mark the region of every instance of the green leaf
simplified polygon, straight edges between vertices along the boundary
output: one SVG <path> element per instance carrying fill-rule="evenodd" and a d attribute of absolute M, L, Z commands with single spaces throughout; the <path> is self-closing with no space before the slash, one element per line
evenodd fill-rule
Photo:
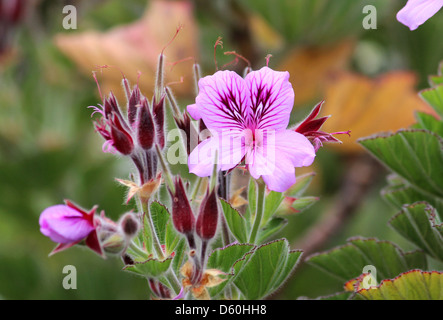
<path fill-rule="evenodd" d="M 435 209 L 425 202 L 418 202 L 413 204 L 403 206 L 403 209 L 389 221 L 389 225 L 400 234 L 419 248 L 438 260 L 443 261 L 443 227 L 437 219 Z"/>
<path fill-rule="evenodd" d="M 208 268 L 215 268 L 226 273 L 230 273 L 233 266 L 236 261 L 243 258 L 245 254 L 249 252 L 256 247 L 252 244 L 232 244 L 225 247 L 215 249 L 209 256 L 207 264 Z"/>
<path fill-rule="evenodd" d="M 401 210 L 404 204 L 410 204 L 421 201 L 424 201 L 428 203 L 434 208 L 436 209 L 440 216 L 443 212 L 443 199 L 418 190 L 404 184 L 403 180 L 401 184 L 395 185 L 391 185 L 384 188 L 381 193 L 384 198 L 390 203 L 400 210 Z"/>
<path fill-rule="evenodd" d="M 419 270 L 412 270 L 401 274 L 397 277 L 391 280 L 384 280 L 380 285 L 366 289 L 361 289 L 357 290 L 357 294 L 354 299 L 375 300 L 443 300 L 443 273 L 435 271 L 428 272 Z"/>
<path fill-rule="evenodd" d="M 123 268 L 123 270 L 131 272 L 141 276 L 151 277 L 155 278 L 160 276 L 167 271 L 173 259 L 174 258 L 170 257 L 164 260 L 150 259 L 143 262 L 136 262 L 132 265 L 128 265 Z"/>
<path fill-rule="evenodd" d="M 316 174 L 315 172 L 309 172 L 311 173 L 304 174 L 296 177 L 296 183 L 292 186 L 285 192 L 285 196 L 294 197 L 292 198 L 297 198 L 301 197 L 309 186 Z"/>
<path fill-rule="evenodd" d="M 208 288 L 210 293 L 210 296 L 213 297 L 217 296 L 225 287 L 231 283 L 232 277 L 231 271 L 235 262 L 243 258 L 246 254 L 252 250 L 255 246 L 251 244 L 235 244 L 214 250 L 211 254 L 208 259 L 207 267 L 217 269 L 226 273 L 227 275 L 227 280 L 216 286 L 212 288 Z"/>
<path fill-rule="evenodd" d="M 266 226 L 262 228 L 259 232 L 258 239 L 258 243 L 262 243 L 263 242 L 270 237 L 275 234 L 279 231 L 286 225 L 288 221 L 286 219 L 280 218 L 272 218 L 267 224 Z"/>
<path fill-rule="evenodd" d="M 248 223 L 244 217 L 235 209 L 227 202 L 223 199 L 220 199 L 224 215 L 229 228 L 231 232 L 237 240 L 238 242 L 242 243 L 246 243 L 248 240 L 248 230 L 251 228 L 247 226 Z"/>
<path fill-rule="evenodd" d="M 153 253 L 153 237 L 150 225 L 148 219 L 149 219 L 148 214 L 146 211 L 143 215 L 143 236 L 142 243 L 146 249 L 148 253 Z"/>
<path fill-rule="evenodd" d="M 261 223 L 262 226 L 266 225 L 268 222 L 276 212 L 282 202 L 284 198 L 284 197 L 283 193 L 272 191 L 271 191 L 266 195 L 265 200 L 265 204 L 263 216 Z"/>
<path fill-rule="evenodd" d="M 167 225 L 170 219 L 170 215 L 166 207 L 160 203 L 155 201 L 151 203 L 150 209 L 150 213 L 153 224 L 158 238 L 161 244 L 165 244 Z"/>
<path fill-rule="evenodd" d="M 172 265 L 172 270 L 173 270 L 175 274 L 179 274 L 181 268 L 185 262 L 187 257 L 186 251 L 188 247 L 187 248 L 187 244 L 186 239 L 182 238 L 177 245 L 175 249 L 175 254 L 173 258 Z"/>
<path fill-rule="evenodd" d="M 443 61 L 439 63 L 438 75 L 434 75 L 429 77 L 429 81 L 432 87 L 437 86 L 441 84 L 443 84 Z"/>
<path fill-rule="evenodd" d="M 419 128 L 431 131 L 437 134 L 441 137 L 443 137 L 443 122 L 438 120 L 432 115 L 427 113 L 421 112 L 416 112 L 416 118 L 418 122 Z"/>
<path fill-rule="evenodd" d="M 376 279 L 385 279 L 394 277 L 400 273 L 415 268 L 421 268 L 425 269 L 427 265 L 425 253 L 417 251 L 405 253 L 399 248 L 391 242 L 365 238 L 353 238 L 348 240 L 347 244 L 322 253 L 312 255 L 307 258 L 306 262 L 334 276 L 343 282 L 356 278 L 362 274 L 365 266 L 374 266 L 377 272 Z"/>
<path fill-rule="evenodd" d="M 165 246 L 165 252 L 168 257 L 175 249 L 182 237 L 175 229 L 172 222 L 172 218 L 169 213 L 165 206 L 158 202 L 154 201 L 150 207 L 150 213 L 153 225 L 160 244 Z M 145 212 L 143 220 L 144 224 L 144 228 L 143 233 L 145 246 L 149 253 L 153 253 L 153 246 L 152 239 L 153 237 L 149 221 L 149 217 Z"/>
<path fill-rule="evenodd" d="M 413 186 L 423 192 L 427 192 L 443 198 L 443 143 L 441 138 L 437 135 L 428 131 L 420 130 L 401 130 L 394 134 L 389 134 L 385 136 L 378 136 L 367 138 L 359 139 L 359 142 L 390 169 L 406 180 Z"/>
<path fill-rule="evenodd" d="M 247 253 L 243 259 L 236 262 L 234 266 L 234 283 L 238 289 L 242 292 L 246 299 L 254 300 L 266 297 L 280 287 L 289 276 L 294 269 L 302 253 L 301 251 L 291 251 L 287 240 L 283 239 L 268 243 L 256 248 L 254 251 Z"/>
<path fill-rule="evenodd" d="M 165 250 L 166 256 L 168 256 L 174 251 L 180 240 L 184 239 L 182 235 L 177 232 L 172 222 L 172 219 L 169 219 L 168 223 L 166 227 L 165 240 Z"/>
<path fill-rule="evenodd" d="M 248 204 L 244 217 L 249 223 L 251 226 L 254 215 L 256 211 L 256 204 L 257 192 L 256 183 L 254 179 L 250 178 L 248 188 Z"/>
<path fill-rule="evenodd" d="M 442 117 L 443 117 L 443 85 L 439 85 L 432 88 L 423 90 L 420 92 L 420 96 Z"/>
<path fill-rule="evenodd" d="M 319 200 L 319 198 L 317 197 L 309 196 L 307 197 L 302 197 L 297 199 L 292 203 L 291 208 L 295 210 L 299 213 L 307 209 Z"/>

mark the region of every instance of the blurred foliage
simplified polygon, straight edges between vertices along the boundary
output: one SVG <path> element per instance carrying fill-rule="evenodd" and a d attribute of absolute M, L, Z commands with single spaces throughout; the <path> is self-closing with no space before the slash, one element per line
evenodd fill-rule
<path fill-rule="evenodd" d="M 75 34 L 94 30 L 106 32 L 113 27 L 130 24 L 142 18 L 146 7 L 145 0 L 56 1 L 42 0 L 29 2 L 28 16 L 15 31 L 8 59 L 0 59 L 0 220 L 0 297 L 7 299 L 144 299 L 149 297 L 145 281 L 121 271 L 122 263 L 117 259 L 102 260 L 90 252 L 77 247 L 47 259 L 54 245 L 38 231 L 38 216 L 44 208 L 69 198 L 88 209 L 97 203 L 114 220 L 133 207 L 124 206 L 124 190 L 113 178 L 128 178 L 129 164 L 101 151 L 101 141 L 94 131 L 87 106 L 99 104 L 96 85 L 91 76 L 80 71 L 80 67 L 59 51 L 53 40 L 58 33 Z M 314 103 L 325 97 L 327 81 L 331 80 L 331 73 L 349 72 L 373 78 L 395 70 L 411 71 L 417 78 L 416 90 L 427 87 L 428 75 L 434 74 L 442 55 L 443 11 L 413 32 L 396 21 L 395 15 L 405 1 L 355 0 L 277 0 L 226 0 L 192 1 L 198 40 L 197 51 L 204 75 L 214 72 L 214 43 L 218 36 L 223 37 L 225 51 L 235 50 L 251 61 L 254 67 L 264 66 L 266 54 L 271 53 L 270 66 L 283 70 L 295 69 L 290 78 L 300 84 L 300 90 L 312 90 L 298 104 L 293 115 L 293 124 L 304 118 Z M 332 149 L 324 148 L 318 152 L 314 170 L 318 173 L 314 179 L 309 194 L 319 196 L 320 200 L 302 214 L 289 217 L 289 224 L 281 234 L 292 243 L 317 221 L 335 201 L 334 195 L 339 187 L 348 162 L 352 160 L 348 154 L 340 152 L 340 147 Z M 346 226 L 325 245 L 325 249 L 344 243 L 351 236 L 375 237 L 396 242 L 405 252 L 412 247 L 386 224 L 395 211 L 379 196 L 384 183 L 383 177 L 375 182 L 356 215 L 352 217 Z M 292 278 L 274 298 L 294 299 L 300 296 L 314 297 L 343 290 L 342 284 L 308 265 L 301 263 Z M 78 30 L 64 30 L 62 9 L 65 4 L 74 4 L 78 9 Z M 63 267 L 69 264 L 76 266 L 78 273 L 78 290 L 63 290 Z M 362 9 L 367 3 L 377 7 L 377 30 L 364 30 Z M 350 47 L 341 57 L 341 63 L 331 66 L 329 49 L 346 40 Z M 218 50 L 216 54 L 219 65 L 230 62 L 233 58 Z M 191 101 L 192 93 L 178 100 L 182 108 Z M 305 81 L 326 84 L 310 89 L 302 86 Z M 326 61 L 324 68 L 314 68 L 319 61 Z M 384 108 L 398 108 L 402 106 L 387 103 Z M 191 67 L 192 62 L 182 62 L 182 68 Z M 233 68 L 242 69 L 245 65 L 240 61 Z M 333 118 L 343 118 L 349 114 L 334 114 Z M 334 127 L 332 131 L 351 129 L 347 127 Z M 304 68 L 297 64 L 302 55 Z"/>

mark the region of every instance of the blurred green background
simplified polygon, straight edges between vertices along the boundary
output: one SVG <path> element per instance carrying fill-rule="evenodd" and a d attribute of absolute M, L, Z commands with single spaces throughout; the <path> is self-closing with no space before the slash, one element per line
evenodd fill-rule
<path fill-rule="evenodd" d="M 194 57 L 201 65 L 203 74 L 214 73 L 214 44 L 218 36 L 223 37 L 224 51 L 234 50 L 249 60 L 254 68 L 263 67 L 267 53 L 273 54 L 269 66 L 282 70 L 301 70 L 306 73 L 290 74 L 299 81 L 314 81 L 318 86 L 296 104 L 292 121 L 300 121 L 318 101 L 324 98 L 326 88 L 320 85 L 330 69 L 335 72 L 350 72 L 372 78 L 397 70 L 408 70 L 417 76 L 416 90 L 427 88 L 427 76 L 436 73 L 438 64 L 443 58 L 443 11 L 437 14 L 413 33 L 395 19 L 395 13 L 407 2 L 402 0 L 293 0 L 146 1 L 142 0 L 118 1 L 114 0 L 70 1 L 39 0 L 26 2 L 22 19 L 16 24 L 8 27 L 8 39 L 0 58 L 0 297 L 6 299 L 145 299 L 149 297 L 145 280 L 121 271 L 123 264 L 119 259 L 101 259 L 92 252 L 76 247 L 48 258 L 54 244 L 39 232 L 38 218 L 44 208 L 69 198 L 87 209 L 97 204 L 113 219 L 132 208 L 124 205 L 124 189 L 115 182 L 114 177 L 126 178 L 132 169 L 126 160 L 101 152 L 101 138 L 94 131 L 88 106 L 100 103 L 97 87 L 91 75 L 94 65 L 112 65 L 114 69 L 97 72 L 103 91 L 119 87 L 120 71 L 134 77 L 139 69 L 148 91 L 156 56 L 173 35 L 170 31 L 163 35 L 165 27 L 174 30 L 178 25 L 167 19 L 168 11 L 163 8 L 177 6 L 173 17 L 184 24 L 183 31 L 167 50 L 176 60 Z M 351 152 L 343 152 L 338 148 L 323 148 L 318 153 L 314 170 L 318 172 L 307 194 L 321 197 L 319 201 L 304 213 L 290 217 L 288 225 L 280 235 L 295 243 L 340 200 L 337 196 L 350 164 L 365 153 L 357 147 Z M 387 222 L 396 211 L 379 197 L 387 172 L 376 165 L 376 173 L 355 211 L 322 246 L 321 251 L 342 244 L 351 236 L 375 237 L 396 242 L 404 249 L 413 248 L 387 226 Z M 306 296 L 311 298 L 340 291 L 343 284 L 308 265 L 301 264 L 286 285 L 271 298 L 290 299 Z M 129 29 L 114 29 L 145 19 L 157 19 L 164 24 L 147 24 L 145 46 L 124 41 L 135 34 Z M 192 79 L 185 76 L 183 83 L 173 85 L 182 108 L 194 98 Z M 74 265 L 77 269 L 78 282 L 76 290 L 65 290 L 62 286 L 64 265 Z M 77 8 L 77 30 L 63 29 L 63 7 L 69 3 Z M 330 49 L 343 41 L 352 43 L 349 54 L 338 57 L 346 63 L 328 68 L 337 61 Z M 363 29 L 362 22 L 366 15 L 362 11 L 367 4 L 376 7 L 376 29 Z M 185 61 L 167 71 L 171 81 L 178 80 L 182 72 L 191 72 L 192 63 Z M 298 52 L 307 48 L 312 51 L 302 54 L 303 59 L 313 60 L 312 66 L 296 67 Z M 220 66 L 233 60 L 218 47 L 217 59 Z M 75 40 L 54 41 L 61 35 L 87 35 Z M 316 61 L 326 61 L 325 71 L 316 69 Z M 241 71 L 246 64 L 240 61 L 231 68 Z M 111 43 L 98 54 L 87 48 L 99 48 Z M 156 11 L 159 2 L 168 4 Z M 148 54 L 142 51 L 147 47 L 154 48 Z M 347 114 L 332 114 L 338 118 Z"/>

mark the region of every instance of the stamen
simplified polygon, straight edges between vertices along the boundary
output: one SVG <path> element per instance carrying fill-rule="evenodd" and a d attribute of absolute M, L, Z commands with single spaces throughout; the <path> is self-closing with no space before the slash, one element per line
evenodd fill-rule
<path fill-rule="evenodd" d="M 183 26 L 185 25 L 179 24 L 174 35 L 170 41 L 164 46 L 161 52 L 162 56 L 164 52 L 164 51 L 175 39 L 180 31 L 181 30 L 185 27 Z"/>
<path fill-rule="evenodd" d="M 272 56 L 272 54 L 268 54 L 265 58 L 266 62 L 266 66 L 269 67 L 269 61 Z"/>
<path fill-rule="evenodd" d="M 182 62 L 188 61 L 190 60 L 194 60 L 195 62 L 195 57 L 191 56 L 189 57 L 188 57 L 178 60 L 174 62 L 166 62 L 167 65 L 171 65 L 170 71 L 172 71 L 172 70 L 175 66 L 176 65 Z"/>
<path fill-rule="evenodd" d="M 92 74 L 95 81 L 97 85 L 100 97 L 100 98 L 103 102 L 103 98 L 99 83 L 96 75 L 96 71 L 92 71 Z"/>
<path fill-rule="evenodd" d="M 180 84 L 184 83 L 184 78 L 185 77 L 181 76 L 179 81 L 173 81 L 165 84 L 165 86 L 176 85 L 176 84 Z"/>
<path fill-rule="evenodd" d="M 236 56 L 233 60 L 225 64 L 220 68 L 222 69 L 224 69 L 228 66 L 233 65 L 237 65 L 237 64 L 239 60 Z"/>
<path fill-rule="evenodd" d="M 247 64 L 249 68 L 251 68 L 251 64 L 249 60 L 243 56 L 239 54 L 235 51 L 228 51 L 223 53 L 226 55 L 233 55 L 242 60 Z M 239 60 L 237 59 L 236 59 L 237 61 Z"/>
<path fill-rule="evenodd" d="M 142 74 L 142 72 L 141 71 L 137 71 L 137 87 L 139 88 L 140 87 L 139 84 L 140 78 Z"/>
<path fill-rule="evenodd" d="M 216 56 L 216 51 L 218 46 L 220 46 L 223 50 L 223 46 L 222 37 L 219 36 L 216 41 L 214 45 L 214 58 L 215 68 L 217 72 L 218 70 L 218 66 Z"/>

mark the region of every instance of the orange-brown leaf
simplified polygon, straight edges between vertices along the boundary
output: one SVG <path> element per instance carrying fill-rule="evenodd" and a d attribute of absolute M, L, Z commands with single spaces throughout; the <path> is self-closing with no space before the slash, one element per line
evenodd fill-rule
<path fill-rule="evenodd" d="M 383 131 L 393 131 L 410 126 L 415 122 L 414 111 L 418 110 L 428 112 L 432 112 L 430 108 L 420 99 L 415 90 L 416 78 L 411 72 L 396 71 L 385 74 L 376 79 L 371 79 L 360 75 L 348 73 L 339 75 L 327 85 L 323 113 L 332 115 L 325 123 L 322 129 L 327 132 L 331 132 L 343 130 L 351 130 L 351 138 L 343 137 L 343 144 L 338 146 L 337 150 L 352 152 L 364 151 L 355 141 L 359 138 Z"/>
<path fill-rule="evenodd" d="M 277 69 L 282 70 L 289 71 L 290 75 L 290 80 L 293 86 L 295 93 L 295 105 L 311 102 L 316 99 L 323 93 L 325 84 L 331 75 L 339 71 L 345 70 L 354 48 L 354 42 L 350 40 L 346 40 L 337 44 L 321 47 L 316 47 L 310 46 L 297 48 L 287 55 Z"/>
<path fill-rule="evenodd" d="M 121 70 L 132 83 L 138 82 L 138 71 L 142 73 L 139 84 L 143 92 L 152 92 L 154 84 L 156 67 L 159 54 L 173 37 L 179 25 L 183 24 L 184 28 L 165 51 L 167 62 L 173 62 L 190 57 L 196 58 L 197 52 L 197 29 L 192 12 L 192 5 L 190 1 L 150 1 L 145 13 L 141 19 L 130 24 L 116 27 L 106 32 L 90 31 L 72 34 L 60 34 L 55 37 L 55 43 L 59 49 L 76 63 L 83 72 L 90 75 L 92 70 L 97 70 L 97 66 L 109 65 L 116 69 L 108 70 L 101 75 L 100 83 L 103 92 L 113 91 L 119 99 L 123 98 L 121 87 Z M 173 69 L 166 63 L 165 68 L 166 83 L 178 81 L 184 76 L 184 83 L 173 86 L 175 94 L 181 95 L 193 92 L 192 67 L 190 61 L 176 64 Z"/>

